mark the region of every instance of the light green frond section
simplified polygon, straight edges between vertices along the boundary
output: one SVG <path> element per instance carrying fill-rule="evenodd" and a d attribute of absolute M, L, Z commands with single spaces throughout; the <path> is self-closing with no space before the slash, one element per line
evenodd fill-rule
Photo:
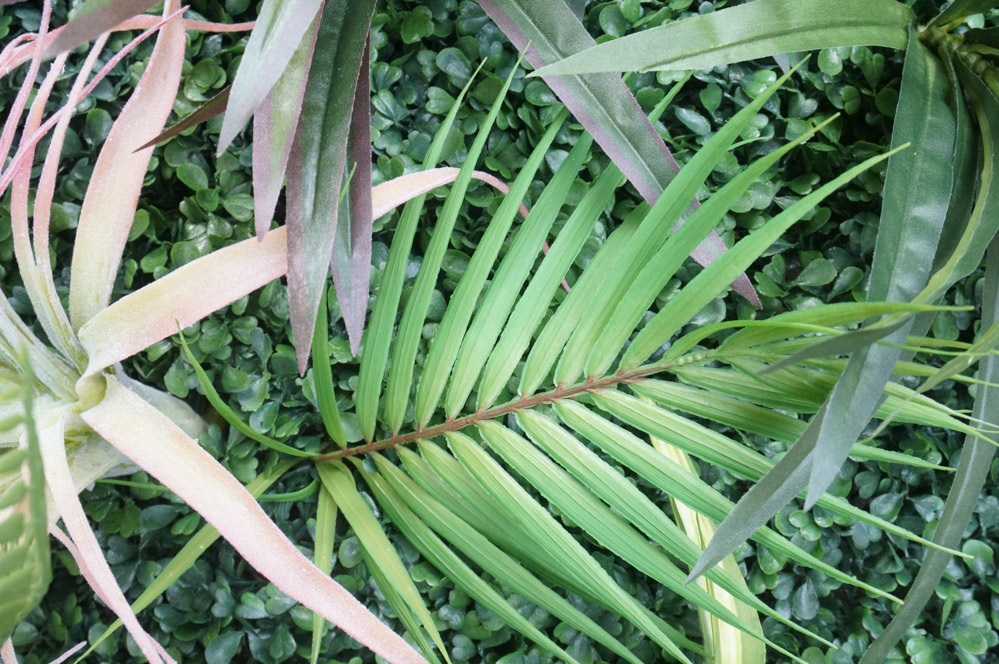
<path fill-rule="evenodd" d="M 606 390 L 594 396 L 598 406 L 629 424 L 682 450 L 691 455 L 724 468 L 730 472 L 755 482 L 764 476 L 773 467 L 774 463 L 759 453 L 739 445 L 722 435 L 703 426 L 635 398 L 616 391 Z M 817 504 L 850 518 L 856 519 L 926 546 L 934 546 L 930 541 L 896 525 L 866 512 L 837 497 L 825 495 L 818 500 Z M 888 594 L 872 587 L 864 588 L 883 596 Z"/>
<path fill-rule="evenodd" d="M 392 361 L 385 396 L 385 422 L 393 433 L 401 428 L 409 402 L 416 355 L 430 301 L 450 238 L 474 170 L 517 68 L 513 67 L 488 114 L 482 123 L 459 174 L 451 189 L 438 217 L 431 241 L 424 254 L 422 264 L 405 310 L 400 321 L 393 347 Z"/>
<path fill-rule="evenodd" d="M 593 185 L 562 228 L 546 257 L 530 281 L 523 295 L 517 303 L 483 372 L 478 394 L 478 408 L 483 409 L 493 404 L 509 380 L 549 307 L 561 282 L 605 207 L 611 203 L 614 191 L 624 179 L 617 167 L 609 166 Z M 585 289 L 585 285 L 577 283 L 573 289 Z"/>
<path fill-rule="evenodd" d="M 456 416 L 464 406 L 523 287 L 527 280 L 553 224 L 584 161 L 587 157 L 592 140 L 587 137 L 578 141 L 563 162 L 514 238 L 510 249 L 502 260 L 469 328 L 454 366 L 445 408 L 449 416 Z"/>
<path fill-rule="evenodd" d="M 446 660 L 450 663 L 449 656 L 433 620 L 420 594 L 378 521 L 357 490 L 353 476 L 341 461 L 319 463 L 316 466 L 321 482 L 343 514 L 372 562 L 387 583 L 392 585 L 399 596 L 418 619 Z"/>
<path fill-rule="evenodd" d="M 422 213 L 426 197 L 425 193 L 409 201 L 404 207 L 392 241 L 388 257 L 369 321 L 363 335 L 363 350 L 355 399 L 355 409 L 362 434 L 366 440 L 373 440 L 383 379 L 386 368 L 408 260 L 419 219 Z M 457 100 L 441 123 L 427 152 L 423 165 L 424 170 L 429 170 L 438 164 L 446 141 L 453 127 L 459 108 L 473 81 L 473 76 L 458 96 Z"/>
<path fill-rule="evenodd" d="M 555 372 L 555 384 L 566 384 L 574 382 L 583 374 L 587 359 L 602 332 L 616 315 L 616 308 L 644 268 L 671 234 L 681 215 L 687 208 L 708 176 L 744 128 L 767 100 L 790 77 L 788 72 L 719 129 L 703 148 L 698 151 L 672 181 L 643 220 L 611 272 L 605 275 L 595 297 L 589 305 L 581 322 L 569 339 Z M 645 308 L 636 302 L 628 316 L 644 314 Z M 686 230 L 682 237 L 697 237 L 697 227 Z M 690 226 L 689 220 L 683 228 Z"/>
<path fill-rule="evenodd" d="M 546 549 L 547 554 L 561 559 L 567 573 L 573 576 L 577 583 L 593 587 L 596 595 L 600 596 L 616 611 L 636 625 L 671 655 L 689 664 L 689 660 L 672 639 L 650 620 L 636 600 L 616 584 L 608 574 L 564 528 L 541 506 L 504 470 L 469 437 L 459 433 L 447 435 L 449 443 L 456 456 L 484 487 L 525 529 L 538 534 L 536 541 Z"/>
<path fill-rule="evenodd" d="M 0 430 L 6 431 L 23 424 L 22 442 L 20 446 L 0 453 L 0 477 L 14 475 L 13 479 L 0 494 L 0 642 L 6 641 L 12 634 L 18 623 L 41 602 L 51 580 L 51 576 L 44 476 L 39 442 L 34 420 L 33 398 L 34 382 L 30 364 L 22 359 L 21 366 L 24 373 L 19 384 L 0 395 L 4 399 L 18 399 L 22 415 L 9 415 L 0 422 Z"/>

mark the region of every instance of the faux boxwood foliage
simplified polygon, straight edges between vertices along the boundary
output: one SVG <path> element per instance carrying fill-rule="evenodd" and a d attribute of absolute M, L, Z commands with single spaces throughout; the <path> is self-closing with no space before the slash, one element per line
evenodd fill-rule
<path fill-rule="evenodd" d="M 372 133 L 376 184 L 421 162 L 439 122 L 479 61 L 485 61 L 445 152 L 447 164 L 460 165 L 470 140 L 517 55 L 473 0 L 387 1 L 376 9 L 372 37 Z M 893 52 L 860 47 L 822 51 L 766 106 L 709 181 L 711 191 L 729 180 L 740 166 L 804 131 L 802 121 L 841 112 L 841 116 L 765 182 L 758 182 L 718 229 L 728 241 L 758 227 L 769 216 L 880 149 L 891 125 L 901 63 Z M 155 152 L 118 287 L 126 293 L 215 248 L 253 235 L 247 135 L 220 157 L 214 157 L 218 119 L 174 139 Z M 261 581 L 221 542 L 145 613 L 150 632 L 185 662 L 298 661 L 309 655 L 311 615 Z M 287 294 L 277 282 L 183 332 L 193 352 L 232 408 L 258 430 L 278 439 L 321 440 L 311 373 L 300 379 L 289 338 Z M 828 301 L 863 299 L 884 173 L 876 169 L 855 180 L 784 238 L 749 272 L 764 304 L 760 313 L 734 297 L 713 302 L 695 321 L 703 326 L 732 313 L 748 319 Z M 999 495 L 985 493 L 968 531 L 965 549 L 975 560 L 953 562 L 922 622 L 906 636 L 904 662 L 985 662 L 999 643 L 999 581 L 994 560 L 999 533 Z M 780 559 L 761 546 L 745 545 L 737 554 L 748 575 L 750 588 L 800 624 L 840 644 L 834 652 L 810 646 L 772 620 L 763 621 L 769 637 L 812 662 L 852 663 L 893 614 L 885 601 L 864 596 Z M 185 505 L 149 487 L 100 484 L 82 498 L 125 596 L 136 597 L 200 523 Z M 865 526 L 839 521 L 819 507 L 808 513 L 788 507 L 776 518 L 776 530 L 844 571 L 888 591 L 909 582 L 919 565 L 922 549 Z M 432 611 L 455 662 L 541 662 L 549 659 L 465 596 L 399 537 L 393 539 Z M 717 128 L 777 78 L 774 62 L 752 62 L 697 73 L 683 86 L 658 128 L 681 163 Z M 66 556 L 55 547 L 53 584 L 43 604 L 17 628 L 13 642 L 26 662 L 46 662 L 80 640 L 96 639 L 111 620 Z M 886 464 L 849 461 L 832 492 L 925 536 L 931 533 L 940 514 L 947 475 Z M 76 161 L 61 181 L 53 224 L 53 251 L 67 253 L 96 149 L 152 48 L 146 43 L 121 65 L 80 108 L 65 150 Z M 486 148 L 485 167 L 505 179 L 519 168 L 560 105 L 541 80 L 518 78 Z M 239 36 L 189 33 L 188 59 L 175 112 L 184 116 L 232 79 L 242 47 Z M 600 41 L 734 2 L 571 2 Z M 483 230 L 482 209 L 495 210 L 500 197 L 485 186 L 472 189 L 455 229 L 424 336 L 429 337 Z M 128 371 L 198 406 L 209 421 L 215 419 L 175 341 L 163 341 L 129 361 Z M 334 576 L 388 621 L 399 624 L 365 567 L 357 541 L 342 523 L 338 529 Z M 275 459 L 236 432 L 214 425 L 201 442 L 245 483 Z M 601 560 L 627 590 L 674 625 L 697 634 L 697 616 L 646 578 L 633 578 L 611 557 Z M 893 448 L 954 466 L 961 442 L 950 433 L 895 427 Z M 511 599 L 525 616 L 582 661 L 613 659 L 536 607 Z M 311 548 L 316 506 L 313 499 L 267 505 L 272 516 L 303 548 Z M 342 412 L 350 410 L 357 369 L 339 322 L 331 328 L 330 354 Z M 0 278 L 20 315 L 31 311 L 11 266 L 10 218 L 0 202 Z M 250 0 L 193 0 L 190 13 L 221 21 L 252 20 L 256 7 Z M 683 75 L 661 72 L 633 75 L 628 81 L 644 109 L 650 110 Z M 38 27 L 38 12 L 30 1 L 0 8 L 0 40 Z M 375 658 L 333 629 L 326 635 L 324 658 L 353 664 Z M 971 340 L 970 315 L 939 313 L 932 330 L 937 338 Z M 139 651 L 119 632 L 100 646 L 91 661 L 131 662 Z M 396 214 L 376 222 L 372 289 L 379 283 Z M 549 178 L 580 134 L 572 124 L 558 135 L 539 177 Z M 631 627 L 598 608 L 586 607 L 588 614 L 627 644 Z M 969 407 L 965 388 L 947 381 L 932 396 L 954 408 Z M 953 304 L 978 304 L 982 294 L 975 275 L 956 289 Z M 736 496 L 746 486 L 721 470 L 705 469 L 708 481 Z M 611 229 L 599 223 L 577 263 L 583 268 Z M 290 476 L 270 492 L 295 492 L 315 479 L 303 472 Z M 665 299 L 699 269 L 690 263 L 660 296 Z M 609 217 L 617 223 L 638 203 L 619 200 Z M 350 412 L 343 418 L 349 441 L 361 438 Z M 0 88 L 0 107 L 12 98 L 15 79 Z M 783 450 L 783 443 L 755 440 L 770 455 Z M 69 6 L 57 3 L 53 23 L 62 24 Z M 419 230 L 416 247 L 423 252 L 430 228 Z M 598 156 L 589 166 L 594 177 L 608 162 Z M 140 473 L 126 479 L 145 485 L 149 479 Z M 112 35 L 112 46 L 129 38 Z"/>

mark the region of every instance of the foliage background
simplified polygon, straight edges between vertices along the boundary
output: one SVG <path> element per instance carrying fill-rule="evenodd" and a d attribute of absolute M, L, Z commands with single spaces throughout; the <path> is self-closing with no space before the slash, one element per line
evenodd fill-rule
<path fill-rule="evenodd" d="M 376 184 L 420 163 L 437 125 L 479 61 L 485 62 L 445 154 L 450 165 L 461 165 L 467 144 L 517 55 L 473 0 L 384 1 L 376 9 L 372 37 L 372 130 Z M 901 53 L 863 47 L 822 51 L 766 107 L 707 184 L 711 191 L 729 180 L 744 163 L 803 131 L 803 120 L 842 112 L 841 118 L 756 184 L 718 229 L 727 240 L 757 228 L 767 217 L 887 144 L 899 84 Z M 222 157 L 214 157 L 219 118 L 156 150 L 116 291 L 128 292 L 207 252 L 252 235 L 248 132 Z M 222 541 L 140 618 L 152 634 L 184 661 L 220 664 L 231 661 L 286 662 L 308 657 L 312 615 L 260 580 Z M 183 332 L 214 383 L 253 427 L 274 437 L 321 438 L 310 373 L 299 379 L 289 337 L 287 298 L 283 284 L 274 283 Z M 773 246 L 749 273 L 765 305 L 758 313 L 736 297 L 716 300 L 698 316 L 697 324 L 714 323 L 728 316 L 758 317 L 823 301 L 862 300 L 880 204 L 883 169 L 864 173 Z M 977 559 L 953 563 L 921 623 L 908 633 L 898 663 L 999 662 L 999 602 L 995 557 L 999 535 L 999 492 L 983 493 L 964 548 Z M 890 606 L 781 560 L 760 545 L 746 544 L 737 553 L 753 591 L 802 624 L 841 645 L 835 652 L 812 647 L 774 621 L 763 621 L 768 636 L 815 662 L 852 663 L 891 617 Z M 185 504 L 152 490 L 100 484 L 81 498 L 126 597 L 136 597 L 200 523 Z M 843 523 L 819 507 L 808 514 L 789 506 L 775 520 L 781 534 L 859 579 L 893 592 L 911 581 L 923 555 L 922 549 L 861 524 Z M 73 230 L 96 153 L 153 48 L 146 42 L 82 103 L 69 136 L 53 219 L 57 285 L 67 285 Z M 393 538 L 437 620 L 454 661 L 524 664 L 549 660 L 435 572 L 401 537 Z M 777 64 L 764 60 L 695 73 L 657 126 L 681 164 L 709 134 L 776 78 Z M 42 606 L 18 627 L 13 643 L 26 662 L 46 662 L 80 640 L 96 640 L 114 616 L 95 599 L 67 555 L 57 549 L 53 585 Z M 925 536 L 935 528 L 949 479 L 941 473 L 850 460 L 833 488 L 856 504 Z M 518 76 L 486 149 L 485 168 L 510 181 L 560 104 L 542 81 Z M 240 36 L 188 32 L 188 59 L 175 112 L 182 117 L 232 79 L 243 47 Z M 733 2 L 570 0 L 598 41 Z M 498 206 L 497 194 L 483 186 L 471 190 L 456 227 L 429 318 L 439 317 L 484 228 L 484 210 Z M 175 341 L 167 339 L 128 361 L 130 374 L 188 400 L 211 421 L 215 419 Z M 338 529 L 334 576 L 389 622 L 395 617 L 367 572 L 356 540 L 343 522 Z M 201 440 L 242 482 L 251 481 L 274 457 L 237 433 L 215 425 Z M 629 592 L 690 634 L 699 631 L 696 614 L 645 577 L 633 577 L 609 555 L 601 560 Z M 884 445 L 954 466 L 961 441 L 952 433 L 901 426 L 890 429 Z M 331 289 L 331 358 L 348 437 L 360 439 L 350 402 L 356 373 Z M 536 607 L 513 597 L 522 612 L 581 661 L 605 662 L 608 655 Z M 303 550 L 311 553 L 316 499 L 265 505 L 272 516 Z M 31 312 L 14 268 L 8 202 L 0 201 L 0 283 L 21 316 Z M 251 0 L 192 0 L 190 13 L 217 21 L 253 20 L 257 7 Z M 32 1 L 0 8 L 0 41 L 37 28 L 40 14 Z M 648 111 L 682 75 L 662 72 L 634 75 L 628 83 Z M 604 216 L 577 262 L 583 268 L 611 227 L 638 203 L 633 189 Z M 352 664 L 375 659 L 338 630 L 329 630 L 324 658 Z M 932 331 L 939 338 L 971 340 L 974 315 L 939 313 Z M 372 287 L 377 287 L 396 217 L 391 214 L 375 224 Z M 131 662 L 138 652 L 122 632 L 102 644 L 90 662 Z M 579 135 L 579 126 L 566 125 L 538 177 L 548 178 Z M 951 407 L 967 408 L 972 400 L 963 388 L 946 382 L 932 396 Z M 980 275 L 971 276 L 952 293 L 953 304 L 980 304 Z M 722 470 L 704 469 L 705 478 L 735 498 L 745 486 Z M 585 610 L 613 634 L 633 629 L 597 607 Z M 272 491 L 294 491 L 312 482 L 308 472 L 298 472 Z M 0 83 L 0 107 L 12 100 L 20 73 Z M 699 269 L 690 263 L 660 296 L 664 299 Z M 655 652 L 635 633 L 631 639 L 643 661 L 655 661 Z M 770 454 L 783 452 L 783 444 L 756 437 L 748 441 Z M 56 3 L 54 25 L 63 24 L 72 2 Z M 589 183 L 579 180 L 571 191 L 569 204 L 580 201 Z M 609 161 L 595 154 L 587 168 L 595 177 Z M 108 44 L 112 50 L 129 40 L 128 33 L 116 33 Z M 56 88 L 68 91 L 73 63 Z M 421 229 L 415 247 L 424 248 L 430 226 Z M 937 2 L 916 2 L 915 9 L 930 12 Z M 420 256 L 413 255 L 408 276 L 415 276 Z"/>

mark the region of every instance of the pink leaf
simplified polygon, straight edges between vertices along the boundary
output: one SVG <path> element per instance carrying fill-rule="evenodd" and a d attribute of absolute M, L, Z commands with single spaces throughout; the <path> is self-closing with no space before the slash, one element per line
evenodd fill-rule
<path fill-rule="evenodd" d="M 108 376 L 106 396 L 100 404 L 82 414 L 82 418 L 96 431 L 196 510 L 260 573 L 287 594 L 326 618 L 388 661 L 398 664 L 425 664 L 425 660 L 402 639 L 373 615 L 345 589 L 311 563 L 264 513 L 257 502 L 234 477 L 192 439 L 179 430 L 168 418 L 112 378 Z"/>

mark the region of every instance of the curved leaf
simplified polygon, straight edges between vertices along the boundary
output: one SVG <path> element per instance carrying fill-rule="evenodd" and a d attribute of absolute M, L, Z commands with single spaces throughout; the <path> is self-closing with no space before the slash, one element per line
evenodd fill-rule
<path fill-rule="evenodd" d="M 905 49 L 909 40 L 908 28 L 914 17 L 912 9 L 895 0 L 756 0 L 751 2 L 667 24 L 601 44 L 539 69 L 533 75 L 546 77 L 606 72 L 700 69 L 786 53 L 844 46 L 865 45 Z"/>
<path fill-rule="evenodd" d="M 44 58 L 51 58 L 94 39 L 103 33 L 109 31 L 120 23 L 149 9 L 155 5 L 159 4 L 160 0 L 87 0 L 76 11 L 72 19 L 55 37 L 47 46 L 44 53 Z"/>

